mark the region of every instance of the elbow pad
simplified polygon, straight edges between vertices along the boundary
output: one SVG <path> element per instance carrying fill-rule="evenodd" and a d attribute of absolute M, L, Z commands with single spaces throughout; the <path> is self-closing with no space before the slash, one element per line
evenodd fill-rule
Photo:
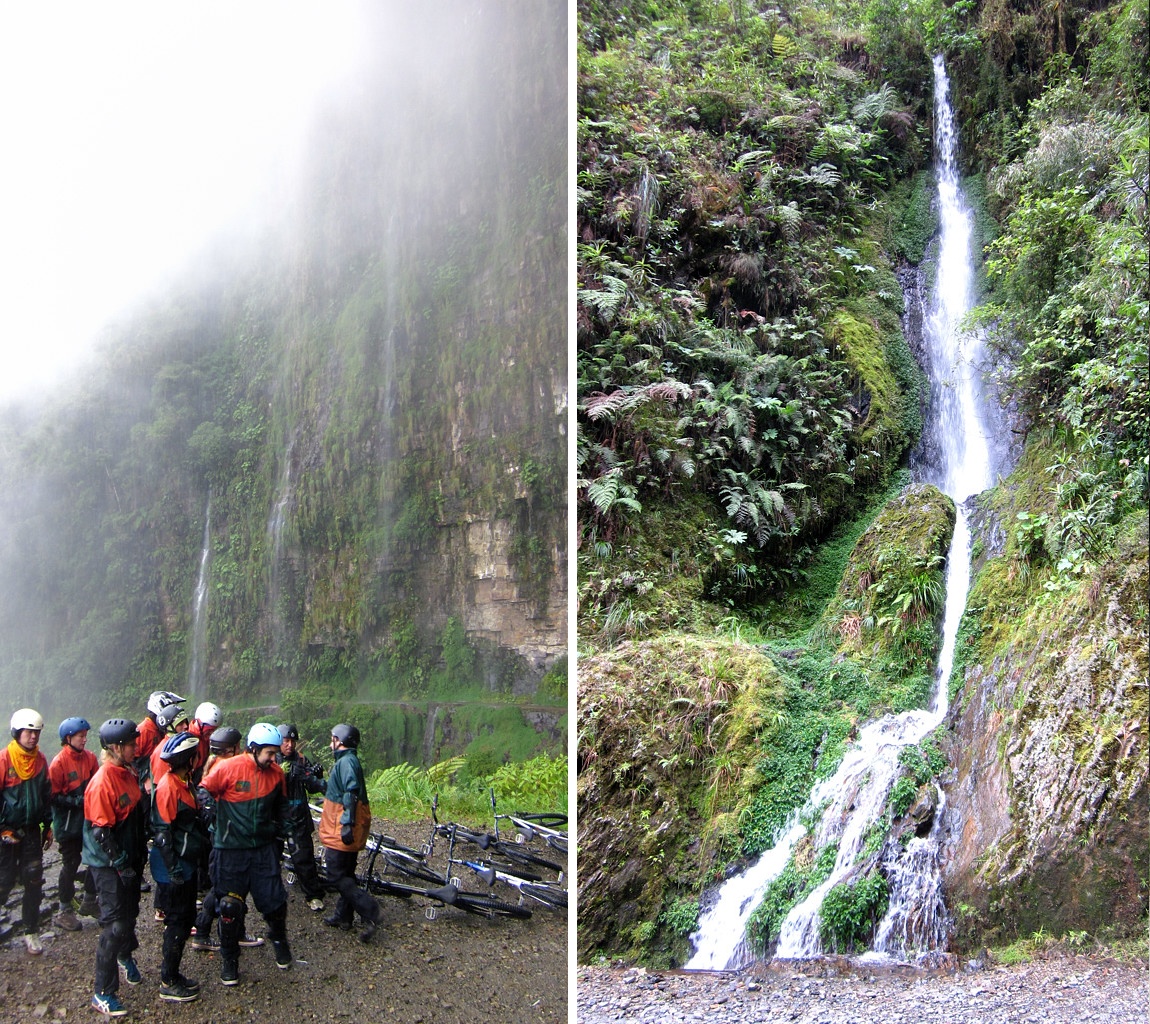
<path fill-rule="evenodd" d="M 157 829 L 153 844 L 168 871 L 172 873 L 177 858 L 175 854 L 170 829 Z"/>
<path fill-rule="evenodd" d="M 119 869 L 127 864 L 127 855 L 121 848 L 115 836 L 110 828 L 103 826 L 94 826 L 92 831 L 93 837 L 108 858 L 112 867 Z"/>

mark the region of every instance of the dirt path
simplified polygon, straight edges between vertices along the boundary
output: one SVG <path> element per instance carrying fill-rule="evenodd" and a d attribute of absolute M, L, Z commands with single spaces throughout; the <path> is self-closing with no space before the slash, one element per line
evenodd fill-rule
<path fill-rule="evenodd" d="M 123 1020 L 207 1024 L 243 1021 L 353 1021 L 363 1024 L 384 1020 L 430 1024 L 473 1024 L 477 1020 L 503 1021 L 509 1024 L 559 1024 L 567 1021 L 567 916 L 540 908 L 530 920 L 486 919 L 443 908 L 435 921 L 425 920 L 423 902 L 381 897 L 385 923 L 371 945 L 362 945 L 352 934 L 322 926 L 322 914 L 309 911 L 290 885 L 288 931 L 296 962 L 290 971 L 277 970 L 269 946 L 241 950 L 239 987 L 222 987 L 216 954 L 187 950 L 182 971 L 202 983 L 202 999 L 190 1004 L 161 1003 L 158 998 L 161 925 L 153 921 L 151 898 L 145 894 L 138 929 L 141 946 L 136 955 L 145 980 L 138 988 L 121 984 L 119 995 L 131 1013 Z M 0 1021 L 102 1021 L 90 1008 L 98 927 L 93 919 L 84 919 L 82 932 L 46 931 L 42 956 L 28 957 L 20 937 L 0 944 Z M 418 845 L 426 838 L 425 826 L 376 822 L 402 842 Z M 248 930 L 262 935 L 263 918 L 249 911 Z M 6 908 L 9 920 L 19 920 L 18 889 Z M 51 856 L 46 873 L 54 885 L 56 859 Z"/>
<path fill-rule="evenodd" d="M 744 974 L 661 972 L 584 967 L 577 972 L 579 1024 L 655 1024 L 720 1020 L 727 1024 L 857 1024 L 864 1021 L 885 1024 L 1109 1024 L 1145 1024 L 1150 1017 L 1146 967 L 1074 955 L 1021 965 L 929 975 L 860 969 L 844 971 L 840 965 L 784 965 L 757 968 Z"/>

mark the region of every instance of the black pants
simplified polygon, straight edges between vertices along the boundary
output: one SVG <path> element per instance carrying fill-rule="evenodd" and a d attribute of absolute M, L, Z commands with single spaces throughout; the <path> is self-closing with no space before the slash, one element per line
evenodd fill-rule
<path fill-rule="evenodd" d="M 18 881 L 23 887 L 22 918 L 25 932 L 37 935 L 39 931 L 40 908 L 43 886 L 43 855 L 39 827 L 27 826 L 22 830 L 25 834 L 19 843 L 0 843 L 0 907 L 5 903 Z"/>
<path fill-rule="evenodd" d="M 327 878 L 330 885 L 340 893 L 334 913 L 336 917 L 349 924 L 357 911 L 365 922 L 378 920 L 380 913 L 379 905 L 367 892 L 358 886 L 355 875 L 358 853 L 353 851 L 341 851 L 325 846 L 324 855 Z"/>
<path fill-rule="evenodd" d="M 58 899 L 61 910 L 68 910 L 76 894 L 76 883 L 81 862 L 82 848 L 82 835 L 57 837 L 57 845 L 61 858 L 61 866 L 58 883 Z M 90 872 L 86 871 L 83 878 L 83 884 L 85 897 L 95 898 L 96 891 Z"/>
<path fill-rule="evenodd" d="M 114 868 L 89 866 L 89 873 L 93 876 L 99 903 L 98 922 L 101 928 L 96 955 L 95 991 L 100 994 L 115 994 L 119 986 L 119 974 L 117 958 L 130 955 L 139 945 L 136 933 L 136 924 L 140 900 L 140 881 L 138 873 L 130 885 L 125 885 Z"/>
<path fill-rule="evenodd" d="M 294 831 L 295 850 L 291 857 L 291 864 L 297 879 L 307 899 L 322 898 L 325 894 L 325 887 L 319 876 L 312 838 L 312 829 L 302 828 Z"/>
<path fill-rule="evenodd" d="M 180 884 L 170 883 L 166 885 L 168 897 L 162 950 L 161 981 L 166 984 L 176 981 L 180 974 L 181 959 L 196 915 L 196 898 L 197 888 L 195 864 L 183 862 L 184 880 Z"/>

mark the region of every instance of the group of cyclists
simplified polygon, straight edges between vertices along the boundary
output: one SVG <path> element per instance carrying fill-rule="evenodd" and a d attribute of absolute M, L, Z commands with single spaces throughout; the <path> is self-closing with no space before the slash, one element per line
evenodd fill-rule
<path fill-rule="evenodd" d="M 83 717 L 68 717 L 59 724 L 60 751 L 49 762 L 39 746 L 44 720 L 33 708 L 19 709 L 11 718 L 11 742 L 0 750 L 0 907 L 21 883 L 23 938 L 29 956 L 43 954 L 40 930 L 44 854 L 55 841 L 61 858 L 55 926 L 66 931 L 80 931 L 79 916 L 96 916 L 99 927 L 92 1008 L 110 1017 L 128 1013 L 118 996 L 120 980 L 138 986 L 143 978 L 134 954 L 139 946 L 136 929 L 142 891 L 152 888 L 156 921 L 164 923 L 159 998 L 184 1003 L 200 997 L 200 984 L 181 972 L 185 947 L 218 951 L 222 985 L 238 985 L 240 946 L 264 944 L 245 930 L 248 895 L 264 920 L 277 968 L 290 970 L 293 960 L 287 934 L 287 897 L 281 871 L 285 850 L 309 910 L 321 912 L 328 887 L 339 893 L 334 910 L 323 922 L 350 931 L 357 912 L 362 920 L 361 941 L 370 942 L 381 921 L 381 906 L 357 884 L 354 867 L 367 839 L 371 818 L 356 726 L 341 723 L 330 730 L 334 767 L 325 781 L 323 767 L 300 754 L 298 729 L 292 724 L 255 723 L 244 738 L 235 727 L 223 726 L 220 706 L 203 701 L 188 715 L 184 698 L 167 690 L 151 693 L 142 722 L 110 717 L 97 730 L 102 760 L 85 747 L 91 726 Z M 323 793 L 319 833 L 324 852 L 326 883 L 321 879 L 314 848 L 310 795 Z"/>

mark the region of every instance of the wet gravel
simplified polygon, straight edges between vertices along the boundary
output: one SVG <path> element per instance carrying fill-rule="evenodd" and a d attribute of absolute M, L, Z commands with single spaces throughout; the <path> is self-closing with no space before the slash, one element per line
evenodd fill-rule
<path fill-rule="evenodd" d="M 121 983 L 119 996 L 130 1012 L 123 1020 L 209 1024 L 242 1021 L 353 1021 L 366 1024 L 384 1020 L 433 1024 L 473 1024 L 478 1020 L 525 1024 L 559 1024 L 568 1020 L 567 916 L 541 908 L 528 920 L 486 919 L 443 907 L 434 922 L 424 917 L 425 900 L 380 897 L 385 920 L 374 940 L 365 946 L 355 935 L 323 926 L 321 913 L 309 912 L 300 893 L 289 885 L 288 935 L 296 961 L 288 972 L 277 969 L 269 946 L 241 950 L 239 987 L 223 987 L 219 981 L 219 962 L 215 953 L 186 950 L 182 972 L 202 983 L 202 999 L 182 1005 L 158 1000 L 160 950 L 163 925 L 153 921 L 152 897 L 144 895 L 138 929 L 141 947 L 135 954 L 145 980 L 137 987 Z M 45 923 L 43 955 L 29 957 L 19 936 L 0 941 L 0 1021 L 22 1022 L 79 1020 L 96 1024 L 106 1019 L 90 1009 L 98 928 L 94 919 L 84 918 L 81 933 L 62 932 Z M 426 826 L 376 822 L 376 827 L 416 847 L 426 838 Z M 0 937 L 19 919 L 19 887 L 5 909 L 8 921 L 0 920 Z M 51 898 L 58 864 L 53 851 L 45 865 Z M 247 918 L 249 932 L 263 934 L 264 919 L 251 910 Z M 334 906 L 335 895 L 328 895 L 326 913 Z"/>
<path fill-rule="evenodd" d="M 1084 956 L 1062 956 L 1017 966 L 994 966 L 973 970 L 962 964 L 957 970 L 928 973 L 911 970 L 873 969 L 834 962 L 761 966 L 737 975 L 723 973 L 648 972 L 642 969 L 580 968 L 577 973 L 577 1021 L 581 1024 L 666 1024 L 720 1020 L 727 1024 L 855 1024 L 866 1020 L 887 1024 L 1145 1024 L 1150 1018 L 1147 967 Z"/>

